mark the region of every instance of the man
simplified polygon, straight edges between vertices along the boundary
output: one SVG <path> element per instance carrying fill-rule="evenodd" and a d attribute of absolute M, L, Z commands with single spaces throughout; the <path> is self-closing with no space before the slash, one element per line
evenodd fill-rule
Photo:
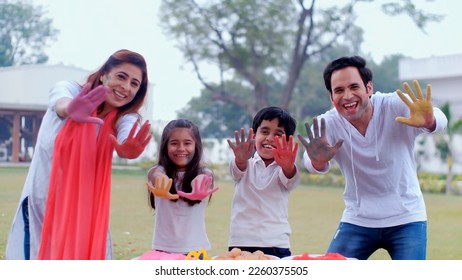
<path fill-rule="evenodd" d="M 306 123 L 309 142 L 299 135 L 299 139 L 306 149 L 304 156 L 304 165 L 312 173 L 325 173 L 330 169 L 330 159 L 336 160 L 346 180 L 344 195 L 345 207 L 341 220 L 327 251 L 339 253 L 347 257 L 362 259 L 367 259 L 379 248 L 387 250 L 392 259 L 426 259 L 427 221 L 425 204 L 417 176 L 414 155 L 414 143 L 418 134 L 442 132 L 446 127 L 447 119 L 441 111 L 431 105 L 431 88 L 428 84 L 425 99 L 418 83 L 414 81 L 417 97 L 408 85 L 404 83 L 409 99 L 399 90 L 393 93 L 385 94 L 378 92 L 373 94 L 372 72 L 366 66 L 366 62 L 361 56 L 341 57 L 329 63 L 324 70 L 324 81 L 334 108 L 313 119 L 313 132 Z"/>

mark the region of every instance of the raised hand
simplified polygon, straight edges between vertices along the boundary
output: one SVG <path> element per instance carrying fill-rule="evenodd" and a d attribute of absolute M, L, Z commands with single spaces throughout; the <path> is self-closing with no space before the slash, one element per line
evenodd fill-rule
<path fill-rule="evenodd" d="M 148 182 L 146 182 L 146 186 L 147 186 L 149 191 L 155 196 L 161 198 L 170 200 L 174 200 L 179 198 L 179 194 L 172 194 L 169 192 L 172 185 L 172 179 L 164 175 L 160 175 L 156 177 L 155 178 L 154 186 L 153 186 Z"/>
<path fill-rule="evenodd" d="M 413 91 L 406 81 L 403 85 L 410 98 L 410 100 L 404 95 L 400 89 L 396 91 L 398 95 L 401 99 L 409 108 L 410 112 L 410 118 L 401 117 L 397 117 L 395 120 L 400 123 L 419 128 L 422 127 L 429 128 L 429 129 L 433 127 L 435 123 L 433 112 L 433 106 L 431 100 L 431 86 L 429 83 L 426 88 L 426 98 L 424 98 L 418 81 L 414 80 L 413 83 L 417 93 L 417 98 Z"/>
<path fill-rule="evenodd" d="M 190 193 L 186 193 L 182 191 L 178 191 L 179 196 L 186 198 L 190 200 L 202 200 L 208 196 L 215 192 L 220 188 L 216 187 L 212 189 L 210 187 L 212 186 L 213 182 L 213 178 L 210 176 L 203 174 L 199 174 L 197 177 L 192 180 L 191 184 L 192 188 L 192 192 Z"/>
<path fill-rule="evenodd" d="M 105 99 L 109 92 L 109 88 L 105 86 L 101 85 L 91 90 L 91 84 L 87 82 L 83 87 L 79 94 L 75 97 L 72 100 L 69 104 L 67 110 L 70 118 L 77 122 L 92 123 L 99 124 L 103 124 L 103 120 L 99 118 L 91 116 L 92 114 L 97 108 Z"/>
<path fill-rule="evenodd" d="M 110 139 L 113 144 L 115 149 L 120 157 L 129 159 L 133 159 L 138 157 L 142 153 L 149 142 L 152 136 L 149 132 L 150 130 L 150 125 L 147 120 L 141 127 L 138 133 L 134 137 L 137 127 L 138 123 L 135 122 L 126 140 L 121 144 L 119 143 L 114 135 L 109 135 Z"/>
<path fill-rule="evenodd" d="M 309 141 L 308 143 L 301 135 L 298 135 L 298 138 L 304 147 L 311 161 L 313 166 L 318 170 L 320 170 L 330 161 L 340 148 L 343 143 L 343 139 L 339 140 L 333 147 L 327 142 L 326 135 L 326 129 L 325 120 L 321 118 L 321 129 L 319 133 L 319 126 L 317 118 L 313 118 L 313 127 L 314 135 L 312 132 L 309 124 L 305 122 L 305 126 L 306 130 Z"/>
<path fill-rule="evenodd" d="M 295 174 L 295 162 L 297 154 L 298 146 L 297 142 L 294 144 L 292 135 L 289 136 L 289 140 L 287 143 L 286 135 L 281 135 L 283 137 L 275 136 L 275 143 L 276 149 L 273 149 L 274 159 L 278 165 L 282 168 L 284 173 L 287 175 L 292 175 Z M 291 177 L 293 176 L 286 176 Z"/>
<path fill-rule="evenodd" d="M 240 138 L 239 136 L 239 132 L 237 131 L 234 132 L 236 144 L 233 144 L 229 138 L 227 141 L 234 154 L 236 163 L 238 167 L 246 166 L 248 159 L 253 155 L 255 145 L 254 132 L 252 128 L 249 129 L 249 135 L 246 141 L 245 136 L 244 128 L 240 128 Z"/>

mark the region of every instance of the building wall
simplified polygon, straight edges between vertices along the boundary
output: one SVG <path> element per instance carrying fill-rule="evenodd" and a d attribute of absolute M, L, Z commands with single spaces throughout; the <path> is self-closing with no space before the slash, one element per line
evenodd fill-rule
<path fill-rule="evenodd" d="M 11 119 L 13 115 L 19 115 L 23 118 L 32 112 L 37 115 L 43 115 L 47 108 L 49 91 L 56 82 L 63 80 L 71 80 L 83 85 L 91 71 L 70 66 L 58 65 L 21 65 L 23 66 L 4 67 L 0 67 L 0 105 L 0 117 Z M 148 97 L 145 104 L 140 112 L 145 120 L 153 121 L 153 103 L 152 84 L 148 89 Z M 5 161 L 5 154 L 13 154 L 18 141 L 8 139 L 5 141 L 0 141 L 0 161 Z M 20 154 L 27 154 L 31 147 L 27 147 L 21 144 L 20 150 Z M 12 128 L 7 128 L 2 124 L 1 129 L 11 130 Z M 2 136 L 6 131 L 1 131 Z M 19 140 L 23 143 L 25 141 Z M 12 157 L 14 161 L 15 156 Z"/>
<path fill-rule="evenodd" d="M 440 107 L 446 102 L 450 102 L 451 115 L 453 121 L 462 118 L 462 54 L 455 54 L 453 55 L 432 57 L 421 59 L 404 59 L 399 62 L 399 78 L 403 81 L 419 80 L 421 87 L 425 92 L 425 86 L 428 82 L 432 87 L 432 99 L 435 106 Z M 424 171 L 445 173 L 447 169 L 447 164 L 440 160 L 439 154 L 434 143 L 435 138 L 432 136 L 421 136 L 417 142 L 416 146 L 417 154 L 416 158 L 420 169 Z M 453 142 L 453 146 L 454 162 L 453 171 L 460 174 L 462 170 L 462 140 L 462 135 L 455 135 Z M 424 142 L 423 146 L 418 143 Z"/>
<path fill-rule="evenodd" d="M 399 79 L 403 81 L 410 81 L 415 79 L 425 83 L 420 83 L 424 88 L 427 82 L 432 85 L 432 99 L 436 106 L 440 106 L 446 102 L 450 102 L 452 115 L 456 118 L 462 117 L 462 54 L 454 54 L 456 55 L 443 56 L 420 59 L 404 59 L 399 62 Z"/>
<path fill-rule="evenodd" d="M 0 84 L 2 84 L 0 98 L 0 110 L 7 108 L 30 109 L 30 108 L 37 109 L 46 110 L 49 91 L 56 82 L 63 80 L 72 80 L 81 84 L 85 83 L 87 76 L 92 72 L 79 68 L 61 65 L 23 65 L 25 66 L 4 67 L 0 69 Z M 141 112 L 144 119 L 153 120 L 153 96 L 152 85 L 150 85 L 146 103 Z"/>
<path fill-rule="evenodd" d="M 47 65 L 26 65 L 24 66 L 6 67 L 0 68 L 0 83 L 2 86 L 0 98 L 0 109 L 8 108 L 27 109 L 32 108 L 46 110 L 48 98 L 48 93 L 53 84 L 61 80 L 73 80 L 77 82 L 82 83 L 90 72 L 82 69 L 60 65 L 49 66 Z"/>

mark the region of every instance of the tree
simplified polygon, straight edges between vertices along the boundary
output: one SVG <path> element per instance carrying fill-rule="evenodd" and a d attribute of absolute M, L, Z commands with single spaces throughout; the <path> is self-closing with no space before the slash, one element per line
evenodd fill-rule
<path fill-rule="evenodd" d="M 292 104 L 297 111 L 303 111 L 294 104 L 299 98 L 295 98 L 299 78 L 307 62 L 314 64 L 322 60 L 323 55 L 340 46 L 346 46 L 359 52 L 358 39 L 362 38 L 362 30 L 354 25 L 355 15 L 355 6 L 360 2 L 371 2 L 367 0 L 353 0 L 341 7 L 336 6 L 319 9 L 315 0 L 311 0 L 307 6 L 303 0 L 295 1 L 267 0 L 216 0 L 212 1 L 178 0 L 163 0 L 160 11 L 162 26 L 167 35 L 177 40 L 179 49 L 183 52 L 186 59 L 193 65 L 196 75 L 206 89 L 211 92 L 210 98 L 215 101 L 219 101 L 237 106 L 250 115 L 254 115 L 262 106 L 275 105 L 288 109 Z M 437 15 L 427 14 L 417 9 L 410 0 L 405 0 L 398 3 L 386 3 L 382 5 L 384 13 L 396 15 L 405 13 L 410 16 L 422 31 L 428 22 L 441 19 Z M 203 70 L 204 65 L 216 66 L 218 75 L 214 80 L 208 77 Z M 232 91 L 238 88 L 243 89 L 252 95 L 243 97 L 243 92 Z M 232 84 L 239 84 L 240 87 L 227 88 Z"/>
<path fill-rule="evenodd" d="M 238 129 L 241 127 L 249 128 L 252 122 L 252 116 L 242 109 L 234 104 L 225 102 L 218 100 L 214 102 L 211 98 L 211 92 L 205 89 L 203 89 L 199 97 L 192 98 L 188 103 L 186 107 L 179 112 L 178 117 L 182 118 L 186 118 L 197 124 L 200 128 L 202 137 L 207 138 L 223 138 L 232 137 L 234 130 Z M 244 88 L 239 90 L 239 92 L 245 92 Z M 232 87 L 232 85 L 228 85 L 228 87 Z"/>
<path fill-rule="evenodd" d="M 241 108 L 231 103 L 227 103 L 219 100 L 215 101 L 211 99 L 211 93 L 208 89 L 203 89 L 200 96 L 192 98 L 188 103 L 186 107 L 179 112 L 178 117 L 189 119 L 199 125 L 203 137 L 222 138 L 228 138 L 233 135 L 233 131 L 241 127 L 248 128 L 252 121 L 252 116 Z M 294 92 L 289 110 L 297 118 L 300 128 L 296 130 L 302 134 L 306 133 L 304 125 L 305 122 L 311 122 L 312 117 L 320 114 L 331 108 L 331 102 L 324 84 L 322 75 L 323 69 L 328 61 L 338 56 L 338 50 L 334 51 L 330 50 L 318 60 L 309 64 L 305 65 L 301 75 L 303 78 L 299 80 Z M 400 86 L 398 75 L 398 67 L 400 55 L 385 56 L 381 64 L 377 65 L 371 59 L 369 64 L 374 74 L 374 89 L 384 92 L 391 92 Z M 228 81 L 225 87 L 239 95 L 241 99 L 248 98 L 253 95 L 249 89 L 239 88 L 237 84 L 232 85 Z M 276 93 L 278 89 L 282 90 L 282 85 L 269 85 Z"/>
<path fill-rule="evenodd" d="M 399 79 L 399 62 L 404 56 L 400 54 L 392 54 L 394 55 L 387 56 L 383 58 L 382 62 L 378 65 L 372 62 L 370 63 L 370 67 L 373 73 L 373 81 L 374 89 L 383 92 L 392 92 L 401 87 L 401 83 Z"/>
<path fill-rule="evenodd" d="M 448 121 L 448 123 L 445 135 L 438 135 L 443 137 L 437 137 L 436 144 L 437 149 L 439 150 L 441 159 L 447 162 L 447 171 L 446 186 L 445 190 L 446 194 L 450 194 L 453 175 L 452 169 L 453 165 L 453 138 L 456 133 L 461 131 L 462 125 L 462 119 L 453 120 L 451 112 L 450 105 L 447 101 L 441 108 L 441 109 L 446 116 Z"/>
<path fill-rule="evenodd" d="M 44 12 L 41 6 L 34 6 L 19 1 L 14 3 L 7 1 L 0 1 L 0 67 L 25 64 L 38 64 L 45 63 L 49 57 L 45 54 L 44 49 L 49 41 L 55 39 L 58 31 L 52 27 L 52 20 L 44 17 Z"/>

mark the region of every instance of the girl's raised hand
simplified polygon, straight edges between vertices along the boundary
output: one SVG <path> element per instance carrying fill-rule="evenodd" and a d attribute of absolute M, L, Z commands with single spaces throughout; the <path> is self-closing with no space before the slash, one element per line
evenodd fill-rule
<path fill-rule="evenodd" d="M 211 188 L 211 187 L 213 183 L 213 178 L 210 176 L 203 174 L 199 174 L 197 177 L 192 180 L 191 184 L 192 188 L 192 192 L 190 193 L 186 193 L 182 191 L 178 191 L 178 194 L 182 197 L 186 198 L 190 200 L 202 200 L 208 196 L 215 192 L 220 188 L 216 187 L 212 189 Z"/>
<path fill-rule="evenodd" d="M 153 195 L 163 199 L 174 200 L 179 198 L 179 194 L 172 194 L 169 192 L 172 185 L 172 179 L 164 175 L 160 175 L 155 178 L 154 186 L 153 186 L 148 182 L 146 182 L 146 187 L 147 185 L 148 189 Z"/>

